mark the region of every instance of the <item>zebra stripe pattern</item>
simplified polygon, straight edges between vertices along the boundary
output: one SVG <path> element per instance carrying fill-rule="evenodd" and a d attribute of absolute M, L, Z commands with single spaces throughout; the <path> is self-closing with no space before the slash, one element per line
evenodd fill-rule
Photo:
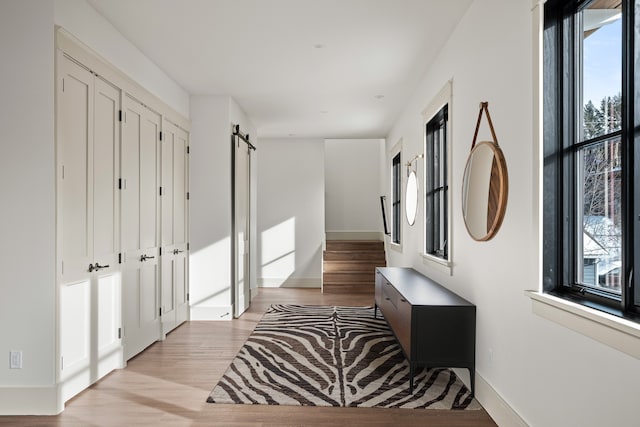
<path fill-rule="evenodd" d="M 386 322 L 380 315 L 375 319 L 373 307 L 349 307 L 282 305 L 273 305 L 265 314 L 207 400 L 211 403 L 230 403 L 319 406 L 454 409 L 481 409 L 480 405 L 471 397 L 470 392 L 451 370 L 443 368 L 417 369 L 414 376 L 414 393 L 409 394 L 409 365 Z"/>

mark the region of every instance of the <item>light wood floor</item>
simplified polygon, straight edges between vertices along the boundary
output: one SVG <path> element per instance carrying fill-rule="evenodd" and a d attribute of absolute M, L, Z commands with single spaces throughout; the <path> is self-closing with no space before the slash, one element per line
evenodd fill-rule
<path fill-rule="evenodd" d="M 129 361 L 127 368 L 113 372 L 68 402 L 63 413 L 54 417 L 0 417 L 0 425 L 25 426 L 257 426 L 496 426 L 485 411 L 455 411 L 361 408 L 334 408 L 252 405 L 233 405 L 209 404 L 205 402 L 210 392 L 271 303 L 291 303 L 325 305 L 347 305 L 360 306 L 373 304 L 373 297 L 353 295 L 322 295 L 318 289 L 261 289 L 250 310 L 239 319 L 219 322 L 187 322 L 172 332 L 164 342 L 157 342 L 142 353 Z"/>

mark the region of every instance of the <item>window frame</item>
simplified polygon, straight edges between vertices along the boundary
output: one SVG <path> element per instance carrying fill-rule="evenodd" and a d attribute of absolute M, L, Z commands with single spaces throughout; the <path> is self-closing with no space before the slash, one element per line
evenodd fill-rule
<path fill-rule="evenodd" d="M 447 172 L 446 177 L 448 186 L 450 187 L 452 182 L 452 160 L 453 152 L 452 148 L 453 134 L 452 127 L 453 119 L 453 80 L 449 79 L 441 88 L 422 111 L 422 146 L 423 160 L 421 164 L 423 171 L 421 182 L 421 201 L 424 213 L 423 222 L 423 238 L 421 252 L 423 264 L 433 268 L 439 269 L 444 273 L 452 274 L 453 262 L 453 239 L 452 200 L 450 188 L 449 188 L 447 202 L 447 231 L 448 249 L 446 258 L 435 256 L 426 252 L 427 237 L 426 222 L 427 214 L 426 191 L 427 159 L 426 144 L 426 127 L 428 122 L 441 111 L 443 107 L 447 106 L 448 110 L 448 118 L 446 126 L 447 141 L 446 142 L 446 150 L 447 154 L 446 165 Z"/>
<path fill-rule="evenodd" d="M 448 163 L 449 155 L 448 144 L 449 140 L 448 131 L 448 104 L 444 104 L 429 120 L 425 125 L 424 132 L 424 206 L 425 240 L 424 253 L 432 257 L 449 261 L 449 237 L 450 209 L 449 202 L 450 196 L 449 187 L 450 183 L 449 172 L 450 167 Z"/>
<path fill-rule="evenodd" d="M 634 94 L 635 81 L 639 81 L 640 70 L 634 70 L 633 63 L 638 61 L 640 54 L 637 48 L 639 35 L 634 29 L 634 1 L 640 10 L 640 0 L 622 0 L 622 88 L 622 127 L 620 131 L 622 164 L 621 221 L 622 232 L 621 255 L 622 262 L 621 296 L 581 285 L 577 281 L 579 263 L 576 254 L 581 237 L 578 232 L 577 184 L 580 172 L 577 156 L 585 146 L 598 141 L 598 137 L 586 142 L 578 140 L 578 109 L 582 108 L 576 95 L 578 80 L 576 70 L 580 63 L 579 52 L 576 41 L 575 15 L 590 5 L 591 0 L 548 0 L 544 6 L 542 99 L 543 103 L 543 168 L 542 173 L 543 195 L 543 255 L 542 290 L 546 293 L 585 306 L 638 322 L 640 318 L 640 289 L 632 281 L 634 266 L 640 266 L 640 250 L 634 251 L 635 242 L 640 242 L 640 227 L 634 226 L 635 218 L 639 218 L 640 186 L 633 185 L 640 177 L 640 159 L 640 150 L 634 151 L 634 144 L 640 143 L 640 132 L 634 136 L 633 131 L 640 123 L 639 111 L 633 111 L 638 99 L 629 98 Z M 609 139 L 616 133 L 609 133 Z"/>
<path fill-rule="evenodd" d="M 398 246 L 402 245 L 402 204 L 403 200 L 402 193 L 403 184 L 402 175 L 402 149 L 392 150 L 391 159 L 391 236 L 390 240 L 391 244 Z"/>

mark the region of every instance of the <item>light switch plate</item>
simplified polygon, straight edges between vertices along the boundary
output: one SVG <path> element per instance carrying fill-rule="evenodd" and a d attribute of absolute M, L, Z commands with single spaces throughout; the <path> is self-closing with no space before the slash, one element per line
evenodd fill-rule
<path fill-rule="evenodd" d="M 10 369 L 22 369 L 22 352 L 20 351 L 10 351 Z"/>

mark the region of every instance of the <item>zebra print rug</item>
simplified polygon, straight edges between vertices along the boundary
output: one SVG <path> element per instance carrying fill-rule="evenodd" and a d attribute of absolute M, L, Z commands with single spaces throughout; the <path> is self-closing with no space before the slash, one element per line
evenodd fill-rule
<path fill-rule="evenodd" d="M 268 310 L 208 398 L 208 403 L 229 403 L 314 406 L 455 409 L 480 409 L 478 402 L 470 396 L 470 392 L 449 368 L 416 369 L 414 377 L 414 393 L 409 394 L 409 367 L 395 338 L 381 315 L 375 320 L 372 307 L 351 307 L 274 305 Z"/>

